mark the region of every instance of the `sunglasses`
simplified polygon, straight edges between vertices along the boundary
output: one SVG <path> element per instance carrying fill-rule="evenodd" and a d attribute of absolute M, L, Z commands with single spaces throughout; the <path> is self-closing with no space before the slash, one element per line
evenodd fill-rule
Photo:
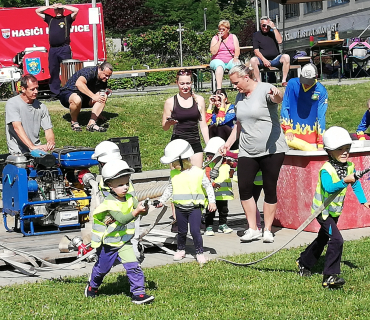
<path fill-rule="evenodd" d="M 192 71 L 190 70 L 182 69 L 177 72 L 177 76 L 186 75 L 190 75 L 190 76 L 192 75 Z"/>
<path fill-rule="evenodd" d="M 217 30 L 221 31 L 225 31 L 227 29 L 223 28 L 220 28 Z"/>
<path fill-rule="evenodd" d="M 262 24 L 262 27 L 270 27 L 270 26 L 266 24 Z"/>

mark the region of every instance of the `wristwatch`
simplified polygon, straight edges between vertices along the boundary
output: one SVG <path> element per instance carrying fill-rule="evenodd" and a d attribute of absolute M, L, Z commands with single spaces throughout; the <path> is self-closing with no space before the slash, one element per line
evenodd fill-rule
<path fill-rule="evenodd" d="M 278 28 L 274 27 L 270 29 L 275 30 Z"/>

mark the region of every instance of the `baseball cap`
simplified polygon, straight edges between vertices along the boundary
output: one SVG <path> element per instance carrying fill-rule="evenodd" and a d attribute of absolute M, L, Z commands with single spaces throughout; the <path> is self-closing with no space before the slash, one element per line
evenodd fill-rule
<path fill-rule="evenodd" d="M 300 80 L 300 82 L 301 84 L 312 85 L 315 83 L 318 73 L 317 69 L 315 65 L 311 63 L 304 65 L 301 71 Z"/>

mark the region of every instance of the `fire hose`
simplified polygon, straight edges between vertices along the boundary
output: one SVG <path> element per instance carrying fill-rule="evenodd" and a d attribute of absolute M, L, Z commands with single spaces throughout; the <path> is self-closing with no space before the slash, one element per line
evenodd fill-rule
<path fill-rule="evenodd" d="M 280 251 L 284 248 L 300 234 L 313 220 L 319 216 L 322 212 L 337 196 L 343 189 L 341 189 L 336 192 L 330 195 L 319 208 L 316 209 L 302 224 L 296 231 L 292 238 L 279 248 L 266 256 L 258 260 L 246 263 L 238 263 L 228 260 L 222 258 L 218 258 L 218 260 L 226 262 L 236 266 L 244 266 L 244 267 L 256 264 L 274 255 Z M 361 171 L 359 171 L 354 173 L 355 179 L 358 180 L 364 176 L 364 175 L 370 171 L 370 167 L 366 169 Z"/>

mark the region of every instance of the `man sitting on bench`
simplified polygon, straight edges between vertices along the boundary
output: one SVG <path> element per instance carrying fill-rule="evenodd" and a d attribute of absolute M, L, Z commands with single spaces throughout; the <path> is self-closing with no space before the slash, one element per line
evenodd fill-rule
<path fill-rule="evenodd" d="M 289 55 L 285 54 L 280 54 L 278 45 L 282 42 L 282 37 L 280 33 L 273 23 L 270 18 L 266 17 L 261 17 L 260 21 L 261 31 L 255 32 L 253 35 L 253 46 L 255 57 L 251 58 L 250 62 L 251 66 L 254 70 L 254 74 L 257 81 L 259 82 L 261 81 L 260 77 L 259 66 L 268 68 L 269 67 L 282 67 L 282 86 L 286 88 L 287 82 L 287 76 L 289 71 L 290 65 L 290 59 Z"/>

